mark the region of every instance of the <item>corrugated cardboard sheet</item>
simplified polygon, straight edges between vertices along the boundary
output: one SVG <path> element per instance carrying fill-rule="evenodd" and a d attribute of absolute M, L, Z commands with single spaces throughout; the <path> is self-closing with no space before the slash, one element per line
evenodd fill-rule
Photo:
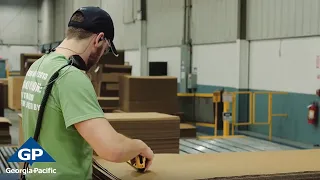
<path fill-rule="evenodd" d="M 120 79 L 119 91 L 120 105 L 120 109 L 126 112 L 159 112 L 163 113 L 172 114 L 178 112 L 177 86 L 177 77 L 161 76 L 144 76 L 140 77 L 128 76 L 121 76 Z"/>
<path fill-rule="evenodd" d="M 245 176 L 247 177 L 236 177 L 242 180 L 250 178 L 246 175 L 260 175 L 263 174 L 273 176 L 269 174 L 288 173 L 310 171 L 320 171 L 320 150 L 295 150 L 293 151 L 280 151 L 258 152 L 219 153 L 211 154 L 156 154 L 152 165 L 149 172 L 142 174 L 135 171 L 132 167 L 125 163 L 114 163 L 108 162 L 98 157 L 94 157 L 95 161 L 102 167 L 106 169 L 116 177 L 123 180 L 162 180 L 181 179 L 185 180 L 198 179 L 206 179 L 215 178 L 220 180 L 223 179 L 232 179 L 229 177 L 241 176 Z M 260 180 L 257 176 L 253 179 Z M 104 172 L 100 169 L 97 169 L 101 172 Z M 292 177 L 292 180 L 296 179 Z M 318 178 L 320 178 L 318 173 Z"/>
<path fill-rule="evenodd" d="M 110 123 L 116 131 L 126 136 L 131 138 L 140 139 L 150 146 L 155 153 L 179 153 L 180 122 L 179 117 L 160 113 L 146 112 L 148 113 L 105 113 L 105 117 Z"/>

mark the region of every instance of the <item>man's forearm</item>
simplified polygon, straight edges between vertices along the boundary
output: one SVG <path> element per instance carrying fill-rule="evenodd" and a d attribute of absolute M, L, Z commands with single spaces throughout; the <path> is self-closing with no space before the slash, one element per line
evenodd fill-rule
<path fill-rule="evenodd" d="M 132 139 L 128 138 L 121 134 L 119 134 L 119 138 L 121 138 L 121 142 L 122 148 L 121 146 L 122 151 L 120 152 L 118 157 L 117 160 L 119 162 L 124 162 L 132 159 L 138 155 L 145 149 L 147 148 L 147 145 L 140 140 L 134 139 Z"/>

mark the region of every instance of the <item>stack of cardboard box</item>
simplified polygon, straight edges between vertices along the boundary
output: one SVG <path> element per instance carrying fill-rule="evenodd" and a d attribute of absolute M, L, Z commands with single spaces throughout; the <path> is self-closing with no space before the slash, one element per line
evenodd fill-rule
<path fill-rule="evenodd" d="M 108 54 L 102 57 L 98 64 L 92 68 L 88 73 L 88 75 L 95 89 L 98 99 L 100 105 L 105 112 L 111 112 L 114 110 L 119 108 L 119 99 L 118 101 L 119 93 L 119 78 L 123 75 L 130 75 L 132 70 L 132 66 L 126 65 L 124 63 L 124 52 L 119 52 L 119 57 L 116 57 L 111 54 Z"/>
<path fill-rule="evenodd" d="M 115 129 L 118 132 L 128 137 L 143 140 L 146 144 L 150 146 L 154 153 L 179 153 L 179 148 L 180 126 L 179 128 L 180 121 L 179 117 L 160 113 L 144 112 L 146 113 L 106 113 L 105 116 L 106 118 Z"/>
<path fill-rule="evenodd" d="M 8 79 L 8 107 L 13 110 L 20 110 L 21 108 L 21 91 L 23 84 L 23 83 L 25 76 L 10 76 Z"/>
<path fill-rule="evenodd" d="M 2 108 L 8 108 L 8 79 L 6 78 L 0 78 L 0 82 L 1 90 L 2 90 L 0 96 L 1 96 L 0 98 L 2 101 Z"/>
<path fill-rule="evenodd" d="M 119 95 L 120 105 L 120 109 L 125 112 L 156 112 L 170 114 L 174 114 L 178 112 L 177 87 L 177 78 L 168 76 L 147 76 L 143 77 L 125 76 L 120 77 L 120 86 Z"/>
<path fill-rule="evenodd" d="M 11 144 L 11 140 L 10 129 L 11 123 L 7 118 L 1 117 L 0 118 L 0 144 Z"/>
<path fill-rule="evenodd" d="M 20 54 L 20 75 L 25 77 L 26 73 L 30 67 L 33 63 L 44 55 L 45 54 L 33 54 L 24 53 Z"/>
<path fill-rule="evenodd" d="M 100 76 L 101 81 L 100 82 L 100 96 L 105 97 L 119 97 L 119 83 L 120 77 L 122 77 L 124 75 L 130 75 L 132 70 L 132 66 L 128 65 L 113 65 L 105 64 L 104 66 L 103 64 L 102 70 L 99 76 Z"/>

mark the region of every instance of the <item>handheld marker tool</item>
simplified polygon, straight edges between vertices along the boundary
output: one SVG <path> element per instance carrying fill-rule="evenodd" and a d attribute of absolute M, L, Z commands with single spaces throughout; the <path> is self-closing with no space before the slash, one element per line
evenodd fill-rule
<path fill-rule="evenodd" d="M 138 171 L 138 172 L 143 173 L 145 170 L 147 162 L 147 158 L 144 157 L 140 155 L 138 156 L 133 159 L 128 161 L 127 163 Z"/>

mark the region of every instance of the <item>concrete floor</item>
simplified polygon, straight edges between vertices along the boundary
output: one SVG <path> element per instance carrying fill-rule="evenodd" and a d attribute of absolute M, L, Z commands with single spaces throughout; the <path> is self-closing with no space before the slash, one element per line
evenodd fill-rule
<path fill-rule="evenodd" d="M 180 139 L 180 153 L 183 154 L 212 153 L 235 152 L 248 152 L 269 151 L 293 150 L 297 148 L 279 144 L 264 140 L 254 138 L 250 137 L 242 137 L 244 138 L 234 137 L 236 138 L 220 139 L 207 140 L 189 139 Z"/>
<path fill-rule="evenodd" d="M 292 147 L 279 144 L 264 140 L 254 138 L 250 137 L 243 138 L 238 138 L 220 139 L 208 140 L 186 139 L 180 139 L 180 153 L 182 154 L 189 153 L 187 154 L 204 153 L 212 153 L 235 152 L 244 152 L 269 151 L 286 150 L 290 150 L 297 149 Z M 19 120 L 18 113 L 8 109 L 5 109 L 5 116 L 11 121 L 12 125 L 10 128 L 10 130 L 12 141 L 12 145 L 18 145 Z M 198 135 L 204 135 L 199 133 L 198 133 Z"/>

